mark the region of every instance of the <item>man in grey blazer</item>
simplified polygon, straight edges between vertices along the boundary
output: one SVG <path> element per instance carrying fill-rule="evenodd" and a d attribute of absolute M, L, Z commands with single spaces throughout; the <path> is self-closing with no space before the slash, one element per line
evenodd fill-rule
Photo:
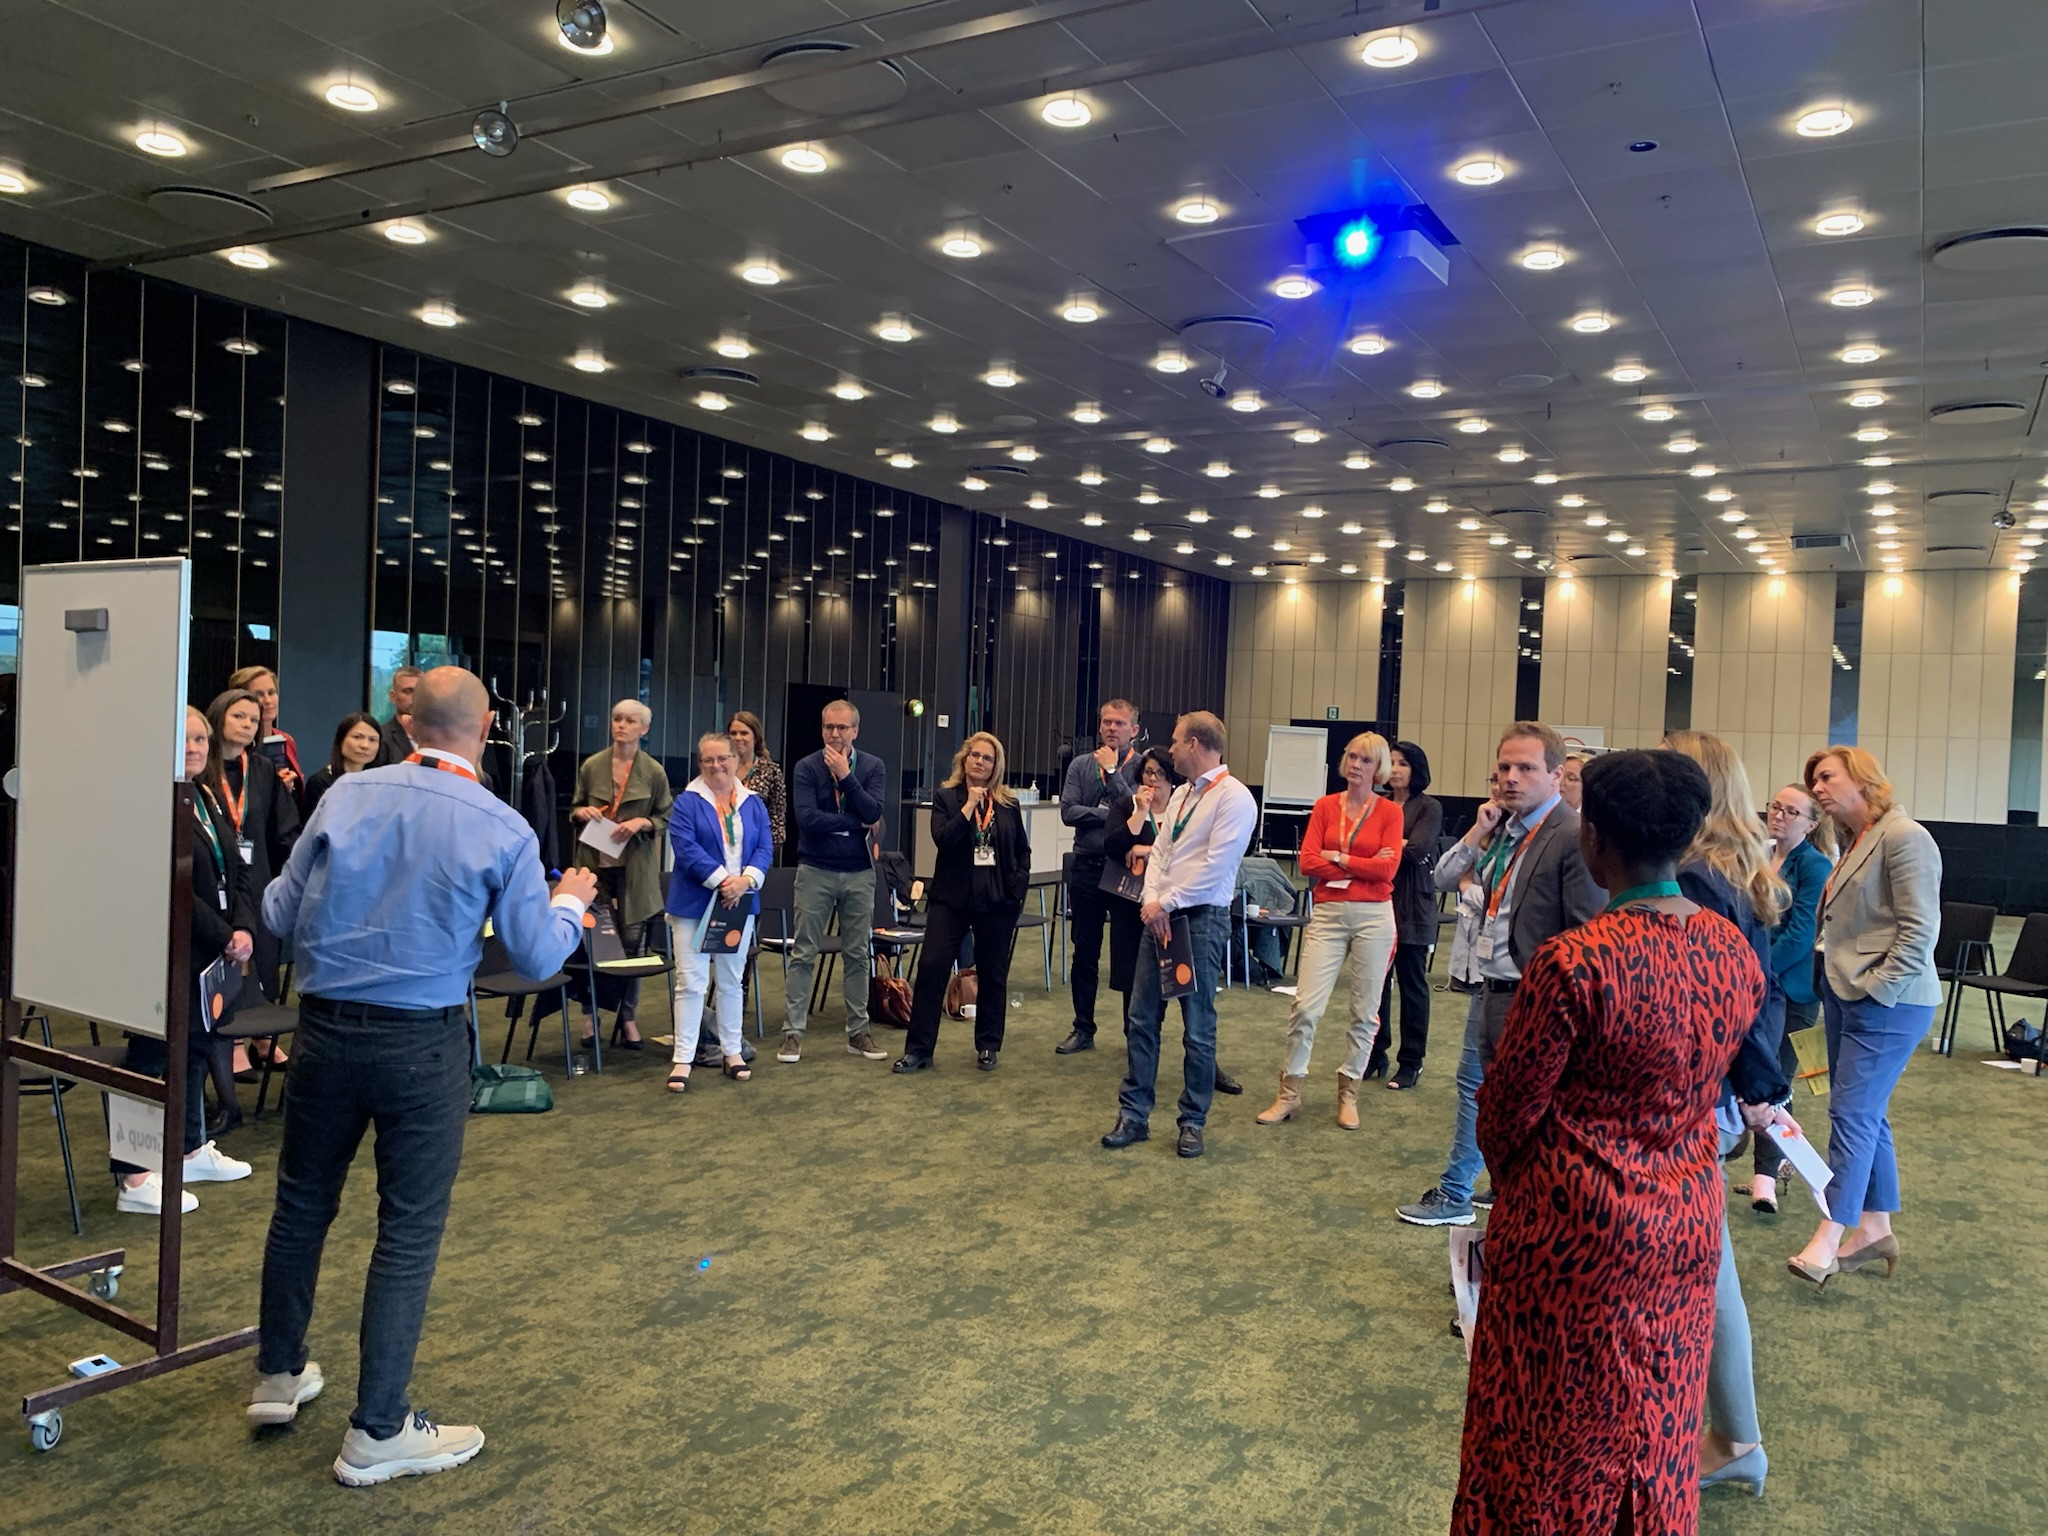
<path fill-rule="evenodd" d="M 1454 889 L 1469 871 L 1476 870 L 1487 897 L 1486 913 L 1473 950 L 1483 980 L 1468 1015 L 1466 1037 L 1457 1073 L 1458 1113 L 1451 1151 L 1443 1178 L 1416 1202 L 1396 1209 L 1401 1220 L 1423 1226 L 1470 1225 L 1475 1219 L 1474 1184 L 1484 1165 L 1476 1138 L 1477 1093 L 1497 1047 L 1525 965 L 1546 940 L 1599 914 L 1608 898 L 1587 873 L 1579 853 L 1579 816 L 1560 795 L 1567 749 L 1558 733 L 1540 722 L 1518 721 L 1506 729 L 1497 746 L 1494 795 L 1479 808 L 1473 828 L 1439 860 L 1436 876 L 1439 889 Z"/>

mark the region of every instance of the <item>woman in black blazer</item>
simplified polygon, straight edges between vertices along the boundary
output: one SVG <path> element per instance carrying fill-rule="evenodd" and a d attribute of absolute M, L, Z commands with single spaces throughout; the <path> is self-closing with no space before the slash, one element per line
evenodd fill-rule
<path fill-rule="evenodd" d="M 893 1064 L 894 1073 L 913 1073 L 931 1067 L 948 980 L 967 933 L 973 934 L 977 978 L 976 1051 L 979 1070 L 994 1071 L 1003 1039 L 1010 955 L 1030 875 L 1031 856 L 1028 836 L 1016 797 L 1004 783 L 1005 755 L 1001 742 L 990 732 L 976 732 L 965 739 L 954 759 L 951 774 L 934 796 L 931 824 L 935 853 L 934 873 L 927 885 L 927 919 L 904 1055 Z"/>
<path fill-rule="evenodd" d="M 370 768 L 387 766 L 391 760 L 387 757 L 380 726 L 372 714 L 356 712 L 344 716 L 337 726 L 330 755 L 324 766 L 308 780 L 304 793 L 303 825 L 310 824 L 321 797 L 344 775 Z"/>
<path fill-rule="evenodd" d="M 1400 991 L 1400 1040 L 1397 1069 L 1387 1086 L 1394 1091 L 1414 1088 L 1425 1056 L 1430 1018 L 1430 991 L 1427 978 L 1428 955 L 1438 936 L 1436 893 L 1432 877 L 1443 819 L 1441 803 L 1425 792 L 1432 778 L 1424 749 L 1411 741 L 1396 741 L 1391 748 L 1389 792 L 1403 812 L 1404 845 L 1394 881 L 1392 899 L 1398 941 L 1380 1002 L 1380 1025 L 1366 1076 L 1385 1075 L 1391 1029 L 1390 1007 L 1396 982 Z"/>
<path fill-rule="evenodd" d="M 227 813 L 230 825 L 229 852 L 238 852 L 258 897 L 285 863 L 301 826 L 296 798 L 283 786 L 274 763 L 261 752 L 250 750 L 261 728 L 260 704 L 248 690 L 231 689 L 215 697 L 206 713 L 213 733 L 212 758 L 202 781 Z M 282 946 L 258 924 L 252 972 L 265 997 L 277 1002 Z"/>
<path fill-rule="evenodd" d="M 203 1087 L 210 1057 L 210 1035 L 203 1021 L 200 975 L 224 954 L 236 965 L 250 958 L 258 925 L 256 894 L 228 836 L 222 814 L 201 780 L 209 762 L 210 729 L 205 716 L 189 707 L 186 718 L 186 770 L 194 782 L 195 810 L 181 834 L 189 840 L 192 868 L 185 1126 L 182 1140 L 185 1182 L 225 1182 L 249 1176 L 251 1166 L 220 1154 L 205 1134 Z M 117 1179 L 117 1210 L 153 1215 L 161 1210 L 162 1190 L 159 1174 L 115 1160 L 110 1165 Z M 123 1065 L 126 1069 L 161 1079 L 168 1062 L 163 1038 L 130 1034 Z M 195 1209 L 198 1201 L 187 1191 L 183 1210 Z M 232 1077 L 228 1078 L 227 1102 L 232 1102 Z M 234 1015 L 230 1007 L 218 1022 L 225 1022 Z"/>

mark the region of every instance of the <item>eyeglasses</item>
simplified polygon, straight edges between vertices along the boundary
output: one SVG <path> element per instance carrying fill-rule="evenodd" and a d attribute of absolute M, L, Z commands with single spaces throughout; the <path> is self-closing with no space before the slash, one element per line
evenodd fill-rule
<path fill-rule="evenodd" d="M 1799 819 L 1806 817 L 1809 813 L 1802 809 L 1788 807 L 1774 803 L 1766 807 L 1766 816 L 1781 816 Z"/>

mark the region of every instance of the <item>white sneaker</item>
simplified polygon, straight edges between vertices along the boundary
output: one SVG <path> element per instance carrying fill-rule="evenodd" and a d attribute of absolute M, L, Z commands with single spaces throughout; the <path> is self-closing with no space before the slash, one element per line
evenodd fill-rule
<path fill-rule="evenodd" d="M 424 1411 L 417 1411 L 396 1436 L 379 1440 L 352 1426 L 345 1436 L 342 1450 L 332 1467 L 339 1482 L 350 1487 L 370 1486 L 403 1476 L 428 1474 L 462 1465 L 476 1455 L 486 1442 L 483 1432 L 475 1426 L 433 1424 Z"/>
<path fill-rule="evenodd" d="M 187 1155 L 184 1161 L 184 1178 L 187 1183 L 208 1182 L 232 1182 L 250 1177 L 253 1171 L 251 1164 L 233 1158 L 219 1151 L 215 1143 L 209 1140 L 195 1151 Z"/>
<path fill-rule="evenodd" d="M 158 1215 L 162 1214 L 163 1186 L 161 1174 L 155 1171 L 149 1171 L 141 1184 L 134 1186 L 122 1185 L 117 1195 L 117 1211 L 138 1214 Z M 181 1190 L 181 1212 L 188 1214 L 197 1209 L 199 1203 L 196 1196 L 188 1189 Z"/>
<path fill-rule="evenodd" d="M 258 1425 L 278 1425 L 294 1420 L 299 1407 L 317 1397 L 324 1387 L 324 1379 L 319 1362 L 308 1360 L 300 1373 L 259 1374 L 246 1412 L 249 1419 Z"/>

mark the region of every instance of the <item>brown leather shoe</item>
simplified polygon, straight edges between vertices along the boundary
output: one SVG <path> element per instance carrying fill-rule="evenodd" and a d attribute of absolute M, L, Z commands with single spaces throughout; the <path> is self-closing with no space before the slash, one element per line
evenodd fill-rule
<path fill-rule="evenodd" d="M 1358 1092 L 1362 1079 L 1347 1076 L 1340 1071 L 1338 1075 L 1338 1100 L 1337 1123 L 1340 1128 L 1354 1131 L 1360 1128 L 1357 1100 Z"/>

